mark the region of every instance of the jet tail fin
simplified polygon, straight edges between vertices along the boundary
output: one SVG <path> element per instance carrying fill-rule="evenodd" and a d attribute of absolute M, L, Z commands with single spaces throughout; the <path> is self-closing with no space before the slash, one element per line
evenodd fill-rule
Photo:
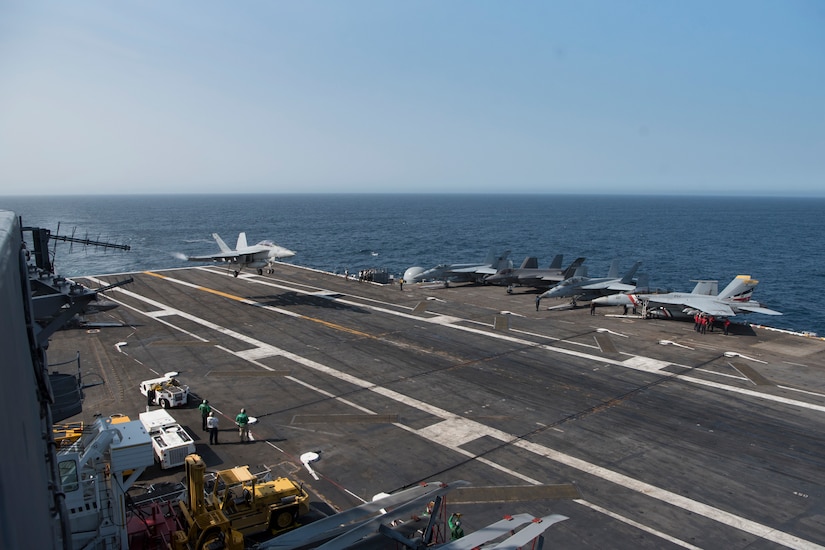
<path fill-rule="evenodd" d="M 538 261 L 537 257 L 529 257 L 529 256 L 525 258 L 520 267 L 522 269 L 538 269 Z"/>
<path fill-rule="evenodd" d="M 232 252 L 231 248 L 228 247 L 221 237 L 216 233 L 211 234 L 217 243 L 221 252 Z"/>
<path fill-rule="evenodd" d="M 512 262 L 508 260 L 511 253 L 508 249 L 495 259 L 492 267 L 497 270 L 504 268 L 512 268 Z"/>
<path fill-rule="evenodd" d="M 624 275 L 620 282 L 624 284 L 631 284 L 633 283 L 632 279 L 642 262 L 638 260 Z"/>
<path fill-rule="evenodd" d="M 611 263 L 607 276 L 607 278 L 619 278 L 619 259 L 614 259 Z"/>
<path fill-rule="evenodd" d="M 549 267 L 549 269 L 562 269 L 563 254 L 559 254 L 554 257 Z"/>
<path fill-rule="evenodd" d="M 635 292 L 640 292 L 638 293 L 644 292 L 650 290 L 649 275 L 645 274 L 640 274 L 637 279 L 636 284 L 636 288 Z"/>
<path fill-rule="evenodd" d="M 586 259 L 582 257 L 578 257 L 563 273 L 563 277 L 566 279 L 576 275 L 580 266 L 583 267 L 582 265 L 585 260 Z M 586 267 L 583 274 L 586 277 Z"/>
<path fill-rule="evenodd" d="M 746 301 L 750 299 L 754 289 L 759 282 L 748 275 L 739 275 L 731 281 L 719 295 L 720 298 L 724 298 L 742 301 Z"/>
<path fill-rule="evenodd" d="M 237 242 L 236 246 L 236 250 L 240 250 L 248 247 L 247 241 L 246 234 L 245 232 L 240 232 L 242 233 L 239 233 Z"/>
<path fill-rule="evenodd" d="M 718 295 L 718 281 L 714 280 L 696 280 L 695 282 L 697 283 L 691 293 L 693 294 L 714 296 Z"/>
<path fill-rule="evenodd" d="M 489 265 L 493 265 L 493 267 L 495 267 L 496 261 L 496 253 L 495 248 L 491 248 L 489 251 L 487 256 L 485 260 L 485 264 Z"/>

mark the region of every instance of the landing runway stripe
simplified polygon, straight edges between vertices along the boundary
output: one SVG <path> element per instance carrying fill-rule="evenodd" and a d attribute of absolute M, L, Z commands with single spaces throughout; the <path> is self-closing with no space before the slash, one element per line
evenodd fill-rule
<path fill-rule="evenodd" d="M 259 306 L 280 313 L 300 318 L 321 324 L 328 327 L 362 337 L 376 338 L 370 334 L 327 321 L 294 313 L 284 309 L 265 305 L 250 299 L 228 293 L 207 287 L 190 283 L 160 274 L 149 272 L 143 272 L 149 275 L 188 287 L 193 289 L 202 291 L 250 305 Z M 312 293 L 304 291 L 307 295 Z"/>
<path fill-rule="evenodd" d="M 583 499 L 576 499 L 574 502 L 615 519 L 670 542 L 681 547 L 691 550 L 702 550 L 701 548 L 684 541 L 675 538 L 667 534 L 644 525 L 590 502 Z"/>
<path fill-rule="evenodd" d="M 323 320 L 302 315 L 301 318 L 307 320 L 326 326 L 333 329 L 348 333 L 354 335 L 367 338 L 376 339 L 378 338 L 376 336 L 353 329 L 334 323 Z"/>
<path fill-rule="evenodd" d="M 518 447 L 592 475 L 685 510 L 776 543 L 793 548 L 820 549 L 824 547 L 770 527 L 734 514 L 699 502 L 630 477 L 548 448 L 544 446 L 521 440 L 512 443 Z"/>
<path fill-rule="evenodd" d="M 445 421 L 457 421 L 466 430 L 479 437 L 483 435 L 501 440 L 540 456 L 678 507 L 729 526 L 791 548 L 825 550 L 825 547 L 711 506 L 703 504 L 680 495 L 535 443 L 524 441 L 518 436 L 495 429 L 408 396 L 313 361 L 184 312 L 179 311 L 122 288 L 112 289 L 156 306 L 160 309 L 176 311 L 182 317 L 260 348 L 268 348 L 280 351 L 283 356 L 312 369 L 441 418 Z M 446 440 L 429 428 L 422 430 L 409 430 L 417 433 L 430 430 L 427 434 L 432 440 L 448 448 L 466 455 L 473 454 L 455 446 L 455 440 Z M 545 345 L 537 345 L 550 351 L 579 356 L 623 366 L 621 362 L 608 361 L 604 358 Z M 450 324 L 446 326 L 513 341 L 519 340 L 510 336 Z M 696 382 L 731 390 L 736 389 L 692 378 Z M 737 390 L 743 393 L 754 394 L 760 397 L 768 397 L 756 392 Z M 536 345 L 535 342 L 522 342 L 522 344 Z M 690 381 L 691 377 L 680 377 Z M 539 484 L 535 479 L 530 483 Z M 791 400 L 780 400 L 796 403 Z M 313 386 L 303 383 L 307 387 Z"/>
<path fill-rule="evenodd" d="M 191 288 L 209 293 L 240 302 L 254 305 L 256 302 L 247 299 L 242 297 L 206 287 L 190 283 L 161 274 L 148 271 L 144 271 L 143 273 L 154 277 L 172 282 Z"/>

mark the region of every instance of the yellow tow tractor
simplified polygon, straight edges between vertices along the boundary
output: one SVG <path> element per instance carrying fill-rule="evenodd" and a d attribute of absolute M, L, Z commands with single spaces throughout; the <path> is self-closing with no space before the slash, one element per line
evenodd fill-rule
<path fill-rule="evenodd" d="M 200 456 L 196 454 L 191 454 L 186 457 L 184 462 L 187 481 L 187 497 L 177 502 L 185 531 L 177 531 L 173 534 L 172 543 L 172 550 L 200 550 L 214 548 L 219 548 L 227 550 L 244 550 L 243 534 L 233 528 L 230 521 L 220 508 L 214 505 L 213 501 L 205 496 L 204 485 L 205 464 Z"/>
<path fill-rule="evenodd" d="M 309 496 L 302 486 L 287 478 L 279 477 L 271 480 L 269 470 L 256 475 L 251 473 L 248 466 L 240 466 L 216 472 L 211 492 L 207 494 L 207 498 L 211 497 L 214 506 L 222 511 L 230 521 L 233 528 L 247 535 L 268 531 L 271 535 L 276 535 L 299 526 L 298 519 L 309 512 Z"/>

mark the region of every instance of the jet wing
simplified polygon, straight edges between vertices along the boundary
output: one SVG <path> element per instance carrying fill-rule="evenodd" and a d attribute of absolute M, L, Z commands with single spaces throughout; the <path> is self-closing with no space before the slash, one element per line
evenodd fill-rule
<path fill-rule="evenodd" d="M 528 524 L 535 518 L 529 514 L 523 513 L 512 516 L 508 516 L 501 520 L 484 528 L 469 534 L 461 538 L 443 545 L 439 546 L 439 550 L 472 550 L 480 547 L 484 544 L 508 534 L 518 528 Z"/>
<path fill-rule="evenodd" d="M 737 310 L 740 310 L 748 312 L 764 314 L 769 315 L 782 315 L 782 313 L 772 309 L 766 308 L 760 306 L 743 303 L 742 305 L 738 304 L 735 306 Z"/>
<path fill-rule="evenodd" d="M 559 522 L 569 519 L 568 517 L 558 514 L 552 514 L 535 521 L 525 528 L 502 542 L 491 548 L 498 550 L 516 550 L 525 547 L 532 541 L 545 533 L 551 526 Z"/>
<path fill-rule="evenodd" d="M 635 285 L 618 282 L 612 283 L 603 288 L 606 290 L 617 292 L 628 292 L 633 291 L 637 288 Z"/>
<path fill-rule="evenodd" d="M 597 282 L 580 286 L 578 288 L 582 290 L 608 290 L 618 292 L 624 292 L 636 290 L 636 285 L 625 284 L 618 281 L 608 283 L 603 281 L 601 282 Z"/>
<path fill-rule="evenodd" d="M 491 267 L 479 266 L 469 266 L 471 267 L 453 268 L 449 269 L 447 273 L 476 273 L 495 274 L 497 271 Z"/>
<path fill-rule="evenodd" d="M 698 310 L 708 314 L 720 317 L 725 317 L 734 316 L 735 313 L 731 307 L 723 302 L 709 297 L 702 298 L 701 295 L 692 296 L 670 297 L 666 295 L 660 295 L 650 299 L 651 303 L 676 305 Z"/>

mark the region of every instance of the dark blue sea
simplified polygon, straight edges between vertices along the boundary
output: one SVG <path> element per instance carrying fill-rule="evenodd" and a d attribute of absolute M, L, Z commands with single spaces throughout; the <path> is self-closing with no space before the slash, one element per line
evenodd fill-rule
<path fill-rule="evenodd" d="M 315 195 L 287 194 L 283 195 L 219 195 L 0 197 L 0 209 L 15 211 L 27 226 L 40 226 L 62 234 L 128 244 L 132 249 L 125 253 L 57 242 L 55 264 L 59 273 L 68 277 L 192 266 L 184 255 L 205 255 L 218 250 L 210 234 L 217 232 L 233 247 L 240 231 L 245 231 L 250 244 L 266 238 L 297 252 L 292 263 L 337 273 L 382 267 L 399 278 L 408 267 L 483 261 L 490 249 L 511 250 L 514 264 L 519 265 L 525 256 L 536 256 L 545 267 L 555 254 L 565 254 L 565 265 L 578 256 L 585 256 L 590 276 L 605 276 L 612 258 L 620 258 L 623 270 L 638 259 L 652 286 L 690 292 L 696 279 L 718 279 L 720 291 L 735 275 L 748 274 L 760 281 L 753 299 L 784 313 L 781 317 L 751 315 L 746 318 L 755 323 L 825 336 L 825 244 L 825 199 L 783 198 L 529 195 Z M 530 308 L 534 297 L 512 296 Z"/>

